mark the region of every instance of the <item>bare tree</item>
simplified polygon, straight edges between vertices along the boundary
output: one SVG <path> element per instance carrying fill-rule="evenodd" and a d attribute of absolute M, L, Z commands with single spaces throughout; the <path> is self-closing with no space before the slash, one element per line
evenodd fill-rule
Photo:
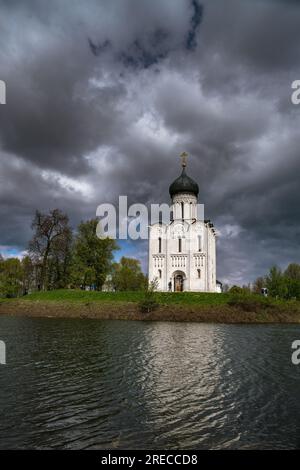
<path fill-rule="evenodd" d="M 60 257 L 62 256 L 62 247 L 64 247 L 66 255 L 66 247 L 69 247 L 71 240 L 71 231 L 69 224 L 68 216 L 60 211 L 59 209 L 53 209 L 47 215 L 37 210 L 32 223 L 32 228 L 35 232 L 33 237 L 29 244 L 29 252 L 35 263 L 40 266 L 40 279 L 38 287 L 40 289 L 47 290 L 50 276 L 49 275 L 49 263 L 50 259 Z"/>

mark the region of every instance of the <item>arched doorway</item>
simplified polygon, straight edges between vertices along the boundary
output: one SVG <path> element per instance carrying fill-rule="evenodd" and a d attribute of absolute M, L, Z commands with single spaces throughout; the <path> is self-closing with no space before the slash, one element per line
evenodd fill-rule
<path fill-rule="evenodd" d="M 185 276 L 183 272 L 178 271 L 173 274 L 173 291 L 176 292 L 182 292 L 184 289 L 184 282 Z"/>

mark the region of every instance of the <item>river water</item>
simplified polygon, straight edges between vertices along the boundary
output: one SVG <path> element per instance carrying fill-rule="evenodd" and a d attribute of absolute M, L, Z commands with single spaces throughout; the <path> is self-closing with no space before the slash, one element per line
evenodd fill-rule
<path fill-rule="evenodd" d="M 295 325 L 220 325 L 193 323 L 110 321 L 71 319 L 40 319 L 0 317 L 0 339 L 5 341 L 7 350 L 7 365 L 0 365 L 0 449 L 7 449 L 228 449 L 255 449 L 300 448 L 300 367 L 291 363 L 291 343 L 300 337 L 300 327 Z"/>

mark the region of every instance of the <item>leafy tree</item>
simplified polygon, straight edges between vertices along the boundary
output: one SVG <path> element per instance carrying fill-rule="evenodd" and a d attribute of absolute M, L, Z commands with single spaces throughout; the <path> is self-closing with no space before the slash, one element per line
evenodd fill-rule
<path fill-rule="evenodd" d="M 78 228 L 78 232 L 75 239 L 73 255 L 72 270 L 71 276 L 74 285 L 84 287 L 94 285 L 96 290 L 101 290 L 103 284 L 107 275 L 110 271 L 112 263 L 114 250 L 118 249 L 116 242 L 109 238 L 98 238 L 96 231 L 98 222 L 96 218 L 85 222 L 81 222 Z"/>
<path fill-rule="evenodd" d="M 269 295 L 273 297 L 277 297 L 288 300 L 291 299 L 300 299 L 300 265 L 296 263 L 291 263 L 283 273 L 278 267 L 274 266 L 270 269 L 268 274 L 264 277 L 260 277 L 255 280 L 253 287 L 253 293 L 261 293 L 262 287 L 267 287 Z"/>
<path fill-rule="evenodd" d="M 22 286 L 23 294 L 27 294 L 31 289 L 35 288 L 35 267 L 31 259 L 28 255 L 23 257 L 21 261 L 22 273 Z"/>
<path fill-rule="evenodd" d="M 286 298 L 289 299 L 300 299 L 300 282 L 299 280 L 286 277 L 285 279 L 286 289 Z"/>
<path fill-rule="evenodd" d="M 287 268 L 284 273 L 284 275 L 286 286 L 287 292 L 286 297 L 289 299 L 295 298 L 296 299 L 300 299 L 300 265 L 295 263 L 291 263 Z"/>
<path fill-rule="evenodd" d="M 282 298 L 286 298 L 287 296 L 287 287 L 284 276 L 281 270 L 281 269 L 276 266 L 273 266 L 266 277 L 266 286 L 268 290 L 269 295 L 273 297 L 277 296 Z"/>
<path fill-rule="evenodd" d="M 3 257 L 0 264 L 0 296 L 9 298 L 16 297 L 22 293 L 22 288 L 23 272 L 21 263 L 18 258 L 10 258 L 3 260 Z"/>
<path fill-rule="evenodd" d="M 119 263 L 114 263 L 112 271 L 112 283 L 115 289 L 119 291 L 135 291 L 144 289 L 145 285 L 147 284 L 147 280 L 141 269 L 140 262 L 137 260 L 132 258 L 122 257 Z"/>
<path fill-rule="evenodd" d="M 287 268 L 284 273 L 284 276 L 290 279 L 292 279 L 300 281 L 300 265 L 295 263 L 291 263 Z"/>

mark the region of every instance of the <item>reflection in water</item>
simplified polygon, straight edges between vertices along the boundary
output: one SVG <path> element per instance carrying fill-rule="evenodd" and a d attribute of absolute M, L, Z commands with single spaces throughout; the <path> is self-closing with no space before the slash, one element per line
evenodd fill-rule
<path fill-rule="evenodd" d="M 133 449 L 282 448 L 296 448 L 300 446 L 300 405 L 298 401 L 300 389 L 300 368 L 291 364 L 291 342 L 299 337 L 299 326 L 260 326 L 216 325 L 188 323 L 106 321 L 67 319 L 29 319 L 0 317 L 0 336 L 7 344 L 7 365 L 0 368 L 0 448 L 108 448 Z"/>

